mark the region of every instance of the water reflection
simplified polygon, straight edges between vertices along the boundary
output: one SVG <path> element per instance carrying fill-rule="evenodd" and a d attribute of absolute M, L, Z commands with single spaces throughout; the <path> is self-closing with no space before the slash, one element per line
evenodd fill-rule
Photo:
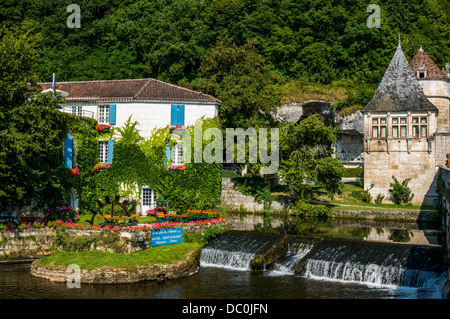
<path fill-rule="evenodd" d="M 345 219 L 331 219 L 284 217 L 264 217 L 263 215 L 247 214 L 231 214 L 226 217 L 230 220 L 231 229 L 236 230 L 246 230 L 269 233 L 280 233 L 312 237 L 350 238 L 371 241 L 375 241 L 397 243 L 404 243 L 420 245 L 442 245 L 442 233 L 439 229 L 439 225 L 432 223 L 422 223 L 399 221 L 384 221 Z"/>

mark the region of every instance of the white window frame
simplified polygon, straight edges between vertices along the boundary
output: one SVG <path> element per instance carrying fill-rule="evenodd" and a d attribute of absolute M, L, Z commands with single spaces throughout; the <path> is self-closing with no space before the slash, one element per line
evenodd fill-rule
<path fill-rule="evenodd" d="M 71 114 L 77 115 L 77 116 L 81 117 L 83 114 L 82 106 L 71 106 Z"/>
<path fill-rule="evenodd" d="M 98 122 L 102 124 L 109 124 L 110 114 L 110 109 L 109 105 L 99 105 L 98 108 Z"/>
<path fill-rule="evenodd" d="M 172 165 L 182 165 L 183 163 L 183 148 L 182 144 L 177 144 L 173 146 L 171 157 L 172 163 Z"/>
<path fill-rule="evenodd" d="M 151 209 L 156 208 L 156 206 L 157 194 L 155 190 L 145 186 L 143 187 L 142 188 L 142 206 L 148 206 L 150 210 Z"/>
<path fill-rule="evenodd" d="M 108 141 L 99 141 L 99 162 L 102 163 L 107 163 L 108 161 Z"/>

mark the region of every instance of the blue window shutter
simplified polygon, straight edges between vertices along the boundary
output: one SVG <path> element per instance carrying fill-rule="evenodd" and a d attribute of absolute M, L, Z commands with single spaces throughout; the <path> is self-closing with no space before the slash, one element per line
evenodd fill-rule
<path fill-rule="evenodd" d="M 171 118 L 170 125 L 173 126 L 177 125 L 178 119 L 178 105 L 171 105 Z"/>
<path fill-rule="evenodd" d="M 116 141 L 108 141 L 108 164 L 112 164 L 113 159 L 113 155 L 114 143 Z"/>
<path fill-rule="evenodd" d="M 72 168 L 73 162 L 72 158 L 73 156 L 73 137 L 69 136 L 65 138 L 64 149 L 65 167 L 68 168 Z"/>
<path fill-rule="evenodd" d="M 178 105 L 178 125 L 184 126 L 185 124 L 185 105 Z"/>
<path fill-rule="evenodd" d="M 165 165 L 169 165 L 171 162 L 171 150 L 170 146 L 166 145 L 165 148 L 166 154 Z"/>
<path fill-rule="evenodd" d="M 110 106 L 109 104 L 109 124 L 114 125 L 116 124 L 116 106 L 115 104 L 111 104 Z"/>

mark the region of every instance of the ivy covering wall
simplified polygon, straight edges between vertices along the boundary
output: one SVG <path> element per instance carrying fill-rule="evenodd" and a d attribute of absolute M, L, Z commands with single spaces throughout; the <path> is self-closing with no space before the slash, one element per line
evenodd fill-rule
<path fill-rule="evenodd" d="M 186 163 L 184 171 L 169 171 L 166 156 L 166 146 L 172 146 L 176 143 L 171 139 L 171 132 L 169 127 L 155 129 L 147 140 L 141 137 L 136 127 L 138 122 L 132 122 L 130 117 L 123 127 L 109 130 L 97 131 L 94 123 L 86 123 L 75 128 L 76 154 L 75 162 L 80 174 L 71 177 L 73 187 L 77 193 L 81 213 L 97 209 L 97 200 L 103 201 L 107 195 L 112 198 L 118 195 L 122 198 L 134 199 L 139 203 L 141 199 L 141 186 L 156 190 L 158 197 L 169 201 L 170 210 L 175 210 L 180 213 L 190 209 L 210 209 L 219 204 L 221 191 L 221 163 Z M 112 163 L 108 168 L 94 169 L 99 164 L 99 140 L 114 140 L 113 159 Z M 219 127 L 218 119 L 202 119 L 202 131 L 212 127 Z M 194 126 L 186 128 L 191 137 L 192 147 L 191 149 L 193 154 L 194 138 Z M 204 140 L 202 150 L 210 142 Z"/>

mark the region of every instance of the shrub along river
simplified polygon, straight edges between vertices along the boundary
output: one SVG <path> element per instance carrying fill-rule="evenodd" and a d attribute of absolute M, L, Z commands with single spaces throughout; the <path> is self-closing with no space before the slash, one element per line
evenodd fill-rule
<path fill-rule="evenodd" d="M 152 282 L 116 285 L 93 285 L 81 284 L 81 288 L 70 288 L 64 283 L 55 283 L 29 275 L 30 263 L 0 263 L 0 298 L 101 299 L 239 299 L 243 298 L 298 299 L 383 299 L 387 298 L 442 299 L 445 282 L 445 269 L 442 265 L 441 233 L 438 226 L 431 223 L 386 222 L 347 219 L 307 220 L 276 218 L 265 219 L 257 215 L 227 216 L 233 230 L 223 234 L 203 248 L 200 259 L 200 268 L 198 272 L 188 277 L 160 284 Z M 286 234 L 291 236 L 285 254 L 266 270 L 252 270 L 249 263 L 260 252 L 268 249 L 275 240 Z"/>

